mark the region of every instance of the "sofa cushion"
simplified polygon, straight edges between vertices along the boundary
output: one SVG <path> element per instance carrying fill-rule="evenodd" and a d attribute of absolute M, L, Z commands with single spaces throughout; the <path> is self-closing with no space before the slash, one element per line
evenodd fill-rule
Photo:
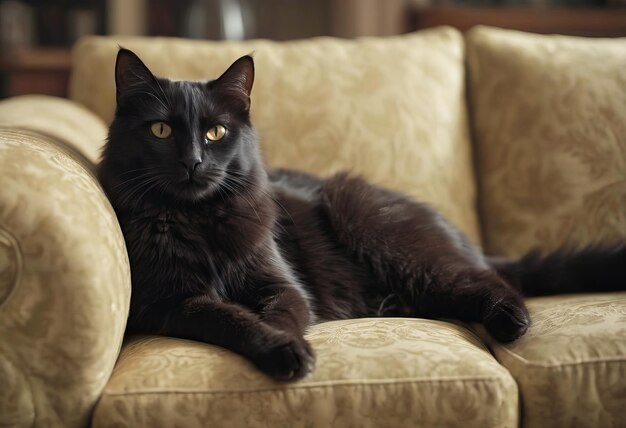
<path fill-rule="evenodd" d="M 209 79 L 218 76 L 239 56 L 254 52 L 256 71 L 252 100 L 252 117 L 258 129 L 265 158 L 271 166 L 295 168 L 324 175 L 343 170 L 361 174 L 379 184 L 411 194 L 434 204 L 477 242 L 479 237 L 475 208 L 475 195 L 464 96 L 464 63 L 463 40 L 460 33 L 448 27 L 395 37 L 352 40 L 325 38 L 288 42 L 255 41 L 237 42 L 221 42 L 144 38 L 86 38 L 74 48 L 70 96 L 109 122 L 112 118 L 115 106 L 114 63 L 119 44 L 134 50 L 157 75 L 180 79 Z"/>
<path fill-rule="evenodd" d="M 515 427 L 518 423 L 518 389 L 511 376 L 492 356 L 475 336 L 463 327 L 440 321 L 386 318 L 327 322 L 312 327 L 307 336 L 317 354 L 317 367 L 313 374 L 299 382 L 283 384 L 272 381 L 239 356 L 220 348 L 196 342 L 162 337 L 132 337 L 125 344 L 114 373 L 96 409 L 93 422 L 95 427 L 243 426 L 250 427 L 372 427 L 457 426 L 460 420 L 467 427 Z"/>
<path fill-rule="evenodd" d="M 495 343 L 485 334 L 497 358 L 511 373 L 517 381 L 521 395 L 523 427 L 614 427 L 623 426 L 626 406 L 626 293 L 559 296 L 528 299 L 528 303 L 533 322 L 529 333 L 516 342 L 506 345 Z"/>
<path fill-rule="evenodd" d="M 552 249 L 566 242 L 578 244 L 607 240 L 626 239 L 626 68 L 626 38 L 613 40 L 537 35 L 490 28 L 476 28 L 467 35 L 470 105 L 475 136 L 480 206 L 482 217 L 484 245 L 489 252 L 500 255 L 518 255 L 534 247 Z"/>

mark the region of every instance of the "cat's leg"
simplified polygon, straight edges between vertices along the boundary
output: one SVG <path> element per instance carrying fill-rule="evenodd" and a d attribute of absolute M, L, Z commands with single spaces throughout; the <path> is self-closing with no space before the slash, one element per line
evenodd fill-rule
<path fill-rule="evenodd" d="M 248 268 L 248 292 L 255 291 L 247 300 L 246 304 L 254 308 L 255 312 L 259 313 L 264 322 L 280 330 L 302 337 L 305 331 L 313 322 L 312 299 L 305 288 L 297 279 L 292 270 L 291 266 L 287 263 L 278 249 L 276 242 L 272 241 L 263 248 Z"/>
<path fill-rule="evenodd" d="M 260 291 L 262 295 L 257 304 L 257 309 L 261 322 L 285 334 L 289 339 L 282 348 L 278 347 L 271 354 L 266 354 L 259 365 L 271 372 L 284 370 L 283 367 L 294 367 L 294 374 L 290 377 L 301 378 L 313 370 L 315 363 L 315 355 L 310 345 L 304 337 L 305 328 L 311 323 L 310 309 L 299 292 L 290 285 L 277 283 L 265 285 Z"/>
<path fill-rule="evenodd" d="M 440 263 L 435 260 L 435 266 L 428 266 L 423 269 L 430 271 L 431 282 L 422 294 L 421 300 L 418 304 L 420 315 L 431 318 L 454 318 L 462 320 L 482 322 L 488 331 L 495 339 L 505 342 L 513 341 L 526 333 L 530 324 L 530 317 L 522 296 L 519 292 L 503 280 L 496 272 L 490 269 L 477 269 L 462 260 L 455 262 L 446 259 Z"/>
<path fill-rule="evenodd" d="M 521 295 L 494 272 L 486 263 L 483 256 L 462 233 L 448 223 L 444 218 L 428 205 L 413 201 L 404 195 L 374 186 L 361 179 L 341 174 L 327 180 L 322 193 L 322 206 L 339 241 L 358 259 L 369 267 L 382 286 L 381 295 L 392 293 L 398 295 L 405 304 L 411 306 L 413 315 L 432 318 L 455 318 L 470 321 L 483 322 L 490 333 L 497 339 L 503 341 L 513 340 L 525 333 L 530 323 L 530 319 Z"/>
<path fill-rule="evenodd" d="M 135 332 L 152 333 L 195 340 L 224 347 L 247 358 L 261 370 L 278 380 L 295 380 L 303 377 L 313 369 L 314 357 L 309 345 L 300 337 L 292 333 L 277 329 L 263 320 L 261 316 L 246 306 L 235 303 L 216 301 L 208 295 L 197 295 L 177 301 L 162 301 L 144 309 L 140 319 L 133 321 L 132 328 Z M 279 311 L 282 306 L 280 296 L 273 306 Z M 268 321 L 275 321 L 269 317 Z"/>
<path fill-rule="evenodd" d="M 315 358 L 313 351 L 309 344 L 304 338 L 305 331 L 313 322 L 312 300 L 303 286 L 298 281 L 279 251 L 276 244 L 273 240 L 261 253 L 250 269 L 249 282 L 248 281 L 249 290 L 255 290 L 248 303 L 259 316 L 262 322 L 278 330 L 287 334 L 292 338 L 290 348 L 284 352 L 294 354 L 289 358 L 300 362 L 302 376 L 313 369 Z M 267 365 L 282 363 L 269 360 Z"/>

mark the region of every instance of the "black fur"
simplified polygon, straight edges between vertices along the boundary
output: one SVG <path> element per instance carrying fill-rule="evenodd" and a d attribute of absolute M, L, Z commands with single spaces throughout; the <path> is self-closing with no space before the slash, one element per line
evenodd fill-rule
<path fill-rule="evenodd" d="M 516 262 L 487 259 L 461 233 L 427 205 L 342 173 L 325 180 L 305 173 L 285 170 L 266 171 L 259 154 L 255 133 L 249 117 L 250 93 L 255 73 L 251 57 L 241 57 L 220 78 L 209 82 L 177 82 L 156 78 L 132 51 L 121 49 L 116 63 L 117 109 L 99 169 L 99 177 L 115 209 L 124 234 L 131 264 L 133 289 L 128 331 L 178 336 L 223 346 L 249 358 L 257 367 L 279 380 L 299 379 L 313 369 L 314 355 L 303 335 L 307 327 L 317 321 L 370 316 L 403 316 L 457 319 L 482 322 L 496 339 L 510 342 L 525 333 L 531 323 L 520 290 L 533 294 L 548 292 L 624 289 L 626 275 L 625 246 L 572 253 L 559 253 L 540 258 L 532 254 Z M 173 134 L 160 140 L 149 131 L 154 122 L 169 123 Z M 221 141 L 209 141 L 205 132 L 216 125 L 223 125 L 228 131 Z"/>
<path fill-rule="evenodd" d="M 618 291 L 626 289 L 626 244 L 619 244 L 611 246 L 590 246 L 582 249 L 564 248 L 543 256 L 540 251 L 533 251 L 518 260 L 489 259 L 491 266 L 503 277 L 527 296 L 538 296 L 556 294 L 569 293 Z"/>

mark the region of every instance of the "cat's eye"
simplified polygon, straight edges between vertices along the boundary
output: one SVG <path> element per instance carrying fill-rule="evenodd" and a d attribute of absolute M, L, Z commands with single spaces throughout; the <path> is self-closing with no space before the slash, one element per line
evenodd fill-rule
<path fill-rule="evenodd" d="M 206 134 L 207 139 L 211 141 L 218 141 L 222 139 L 225 135 L 226 133 L 226 128 L 220 124 L 209 129 Z"/>
<path fill-rule="evenodd" d="M 160 139 L 165 139 L 171 136 L 172 132 L 172 131 L 171 127 L 167 124 L 163 122 L 154 122 L 151 126 L 151 131 L 154 136 Z"/>

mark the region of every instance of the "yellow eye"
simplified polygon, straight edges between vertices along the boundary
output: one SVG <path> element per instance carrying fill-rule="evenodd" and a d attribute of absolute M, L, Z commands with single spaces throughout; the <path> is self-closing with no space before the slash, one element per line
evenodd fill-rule
<path fill-rule="evenodd" d="M 217 125 L 207 131 L 206 136 L 210 141 L 218 141 L 222 139 L 225 135 L 226 133 L 226 129 L 225 127 L 221 125 Z"/>
<path fill-rule="evenodd" d="M 160 139 L 165 139 L 171 136 L 172 131 L 170 126 L 167 124 L 163 122 L 154 122 L 151 126 L 151 131 L 154 136 Z"/>

